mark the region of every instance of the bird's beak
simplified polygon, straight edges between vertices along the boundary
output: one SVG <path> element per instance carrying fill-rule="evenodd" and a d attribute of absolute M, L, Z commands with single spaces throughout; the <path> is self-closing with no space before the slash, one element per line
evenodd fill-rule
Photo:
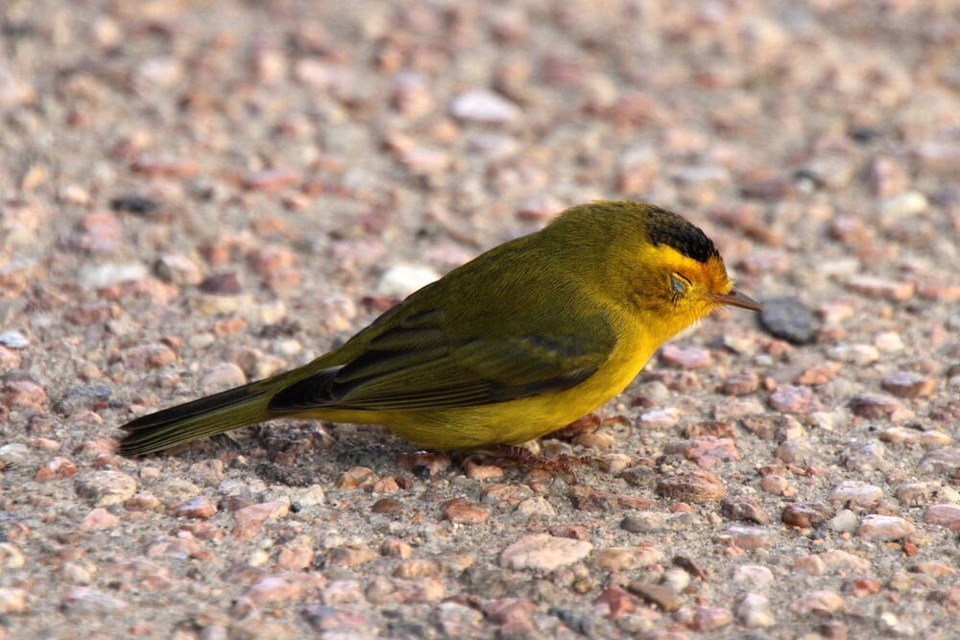
<path fill-rule="evenodd" d="M 736 290 L 732 290 L 727 294 L 714 294 L 712 297 L 713 301 L 721 305 L 734 306 L 754 311 L 762 311 L 762 305 L 758 302 L 746 295 Z"/>

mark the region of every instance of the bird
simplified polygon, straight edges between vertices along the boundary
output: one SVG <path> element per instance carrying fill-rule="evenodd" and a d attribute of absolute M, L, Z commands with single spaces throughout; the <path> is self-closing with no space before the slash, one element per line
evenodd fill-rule
<path fill-rule="evenodd" d="M 279 418 L 312 419 L 330 422 L 385 425 L 391 432 L 423 449 L 444 451 L 518 445 L 555 431 L 586 415 L 623 391 L 663 343 L 720 307 L 732 306 L 760 312 L 761 304 L 733 287 L 718 249 L 702 230 L 681 216 L 658 206 L 634 201 L 596 201 L 569 208 L 541 230 L 496 246 L 408 296 L 338 347 L 300 367 L 260 380 L 135 418 L 121 427 L 126 433 L 119 445 L 121 455 L 136 456 L 156 452 L 188 441 Z"/>

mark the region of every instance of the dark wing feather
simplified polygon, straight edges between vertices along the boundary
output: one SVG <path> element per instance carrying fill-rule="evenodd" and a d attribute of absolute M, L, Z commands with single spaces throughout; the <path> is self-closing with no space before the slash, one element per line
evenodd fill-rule
<path fill-rule="evenodd" d="M 605 320 L 600 316 L 578 319 L 576 336 L 545 337 L 535 333 L 505 338 L 483 336 L 448 340 L 440 324 L 442 314 L 434 309 L 407 318 L 373 338 L 362 353 L 343 365 L 329 368 L 287 387 L 274 396 L 269 405 L 270 411 L 285 412 L 321 408 L 380 411 L 457 408 L 492 404 L 570 388 L 591 377 L 606 360 L 615 345 L 614 334 Z"/>

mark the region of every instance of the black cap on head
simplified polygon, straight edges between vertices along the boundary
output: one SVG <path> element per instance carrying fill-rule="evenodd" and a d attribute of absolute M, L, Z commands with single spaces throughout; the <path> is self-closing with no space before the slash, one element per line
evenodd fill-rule
<path fill-rule="evenodd" d="M 711 240 L 697 227 L 678 215 L 658 207 L 650 207 L 649 214 L 652 220 L 648 228 L 649 240 L 656 245 L 664 244 L 671 247 L 682 254 L 703 264 L 714 258 L 719 257 L 719 253 Z"/>

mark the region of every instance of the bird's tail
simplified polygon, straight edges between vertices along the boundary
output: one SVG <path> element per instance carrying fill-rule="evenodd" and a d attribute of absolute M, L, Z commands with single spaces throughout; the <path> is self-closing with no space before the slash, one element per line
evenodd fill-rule
<path fill-rule="evenodd" d="M 185 442 L 268 420 L 271 416 L 267 406 L 277 386 L 259 381 L 208 396 L 134 419 L 121 427 L 128 433 L 120 443 L 119 450 L 121 454 L 129 456 L 148 454 Z"/>

